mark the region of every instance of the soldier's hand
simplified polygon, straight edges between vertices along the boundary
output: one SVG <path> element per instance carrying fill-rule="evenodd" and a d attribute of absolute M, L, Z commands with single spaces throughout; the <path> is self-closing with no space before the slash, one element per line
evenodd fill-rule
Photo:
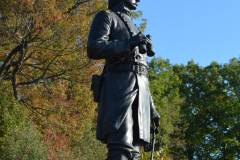
<path fill-rule="evenodd" d="M 131 49 L 135 48 L 135 47 L 140 45 L 143 44 L 151 43 L 149 39 L 145 36 L 142 34 L 140 33 L 134 36 L 129 39 Z"/>
<path fill-rule="evenodd" d="M 153 123 L 154 123 L 157 128 L 160 124 L 160 116 L 155 109 L 152 114 Z"/>

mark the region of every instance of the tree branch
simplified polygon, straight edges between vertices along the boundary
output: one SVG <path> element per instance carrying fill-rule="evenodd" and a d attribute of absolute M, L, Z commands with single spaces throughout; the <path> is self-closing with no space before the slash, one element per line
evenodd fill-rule
<path fill-rule="evenodd" d="M 19 101 L 20 101 L 20 98 L 18 94 L 17 88 L 16 75 L 18 69 L 16 68 L 18 68 L 17 65 L 13 71 L 12 82 L 12 83 L 14 95 L 16 100 Z"/>
<path fill-rule="evenodd" d="M 59 74 L 51 75 L 53 76 L 44 77 L 45 74 L 41 76 L 41 77 L 31 81 L 25 82 L 21 82 L 16 84 L 19 85 L 27 85 L 38 82 L 39 80 L 48 79 L 60 76 L 66 73 L 68 71 L 65 71 Z"/>
<path fill-rule="evenodd" d="M 39 80 L 44 79 L 50 78 L 60 75 L 64 74 L 66 72 L 63 73 L 48 77 L 46 77 L 44 78 L 45 75 L 48 69 L 53 62 L 58 56 L 60 53 L 58 53 L 52 60 L 45 69 L 45 70 L 41 77 L 38 78 L 34 80 L 27 82 L 23 82 L 16 84 L 19 85 L 26 85 L 38 82 Z"/>
<path fill-rule="evenodd" d="M 85 3 L 89 1 L 90 0 L 85 0 L 87 1 L 79 2 L 78 2 L 70 8 L 69 7 L 68 11 L 64 12 L 64 14 L 71 13 L 71 11 L 75 9 L 80 5 Z"/>
<path fill-rule="evenodd" d="M 15 55 L 16 55 L 17 52 L 19 52 L 22 46 L 23 45 L 19 45 L 13 49 L 4 62 L 0 69 L 0 85 L 2 80 L 3 80 L 4 76 L 3 77 L 4 71 L 6 72 L 10 69 L 10 65 L 11 65 Z"/>

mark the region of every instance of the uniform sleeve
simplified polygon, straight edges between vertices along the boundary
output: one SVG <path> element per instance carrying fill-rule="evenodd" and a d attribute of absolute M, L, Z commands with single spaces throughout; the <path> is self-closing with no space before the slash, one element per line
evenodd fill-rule
<path fill-rule="evenodd" d="M 97 14 L 93 20 L 90 31 L 88 39 L 88 44 L 87 49 L 88 57 L 92 59 L 103 59 L 111 57 L 118 56 L 126 55 L 130 54 L 130 48 L 129 41 L 128 39 L 124 40 L 109 40 L 110 33 L 111 33 L 113 17 L 112 16 L 109 12 L 105 11 L 102 11 Z"/>
<path fill-rule="evenodd" d="M 153 99 L 151 95 L 149 95 L 150 97 L 150 108 L 152 116 L 153 117 L 159 117 L 160 119 L 160 116 L 157 112 L 154 104 Z"/>

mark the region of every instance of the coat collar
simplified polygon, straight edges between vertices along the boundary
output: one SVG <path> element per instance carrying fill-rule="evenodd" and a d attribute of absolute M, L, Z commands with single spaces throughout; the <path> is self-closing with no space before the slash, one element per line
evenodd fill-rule
<path fill-rule="evenodd" d="M 111 11 L 123 13 L 129 16 L 130 18 L 131 16 L 131 12 L 128 8 L 124 8 L 114 7 Z"/>

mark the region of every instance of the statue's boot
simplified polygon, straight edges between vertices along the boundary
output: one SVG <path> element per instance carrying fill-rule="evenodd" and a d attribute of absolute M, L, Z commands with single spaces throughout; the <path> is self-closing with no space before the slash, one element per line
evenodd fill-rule
<path fill-rule="evenodd" d="M 107 160 L 139 160 L 140 154 L 140 147 L 142 146 L 135 146 L 136 151 L 132 152 L 131 153 L 123 150 L 109 150 L 108 152 L 108 156 Z"/>
<path fill-rule="evenodd" d="M 134 146 L 134 148 L 136 152 L 132 153 L 132 160 L 139 160 L 139 158 L 141 154 L 140 155 L 140 151 L 142 144 L 140 143 L 135 143 Z"/>
<path fill-rule="evenodd" d="M 139 153 L 135 154 L 136 153 L 131 154 L 129 153 L 121 152 L 113 156 L 107 158 L 107 160 L 139 160 L 140 154 Z"/>
<path fill-rule="evenodd" d="M 144 145 L 143 141 L 139 139 L 139 130 L 137 117 L 138 109 L 137 100 L 135 100 L 132 106 L 132 107 L 129 108 L 127 113 L 126 114 L 125 118 L 117 132 L 108 135 L 107 138 L 108 157 L 107 160 L 139 160 L 140 154 L 140 148 Z"/>
<path fill-rule="evenodd" d="M 109 151 L 108 153 L 108 157 L 107 160 L 129 160 L 130 157 L 128 153 L 126 152 L 121 151 L 117 152 L 115 149 L 113 152 Z"/>

